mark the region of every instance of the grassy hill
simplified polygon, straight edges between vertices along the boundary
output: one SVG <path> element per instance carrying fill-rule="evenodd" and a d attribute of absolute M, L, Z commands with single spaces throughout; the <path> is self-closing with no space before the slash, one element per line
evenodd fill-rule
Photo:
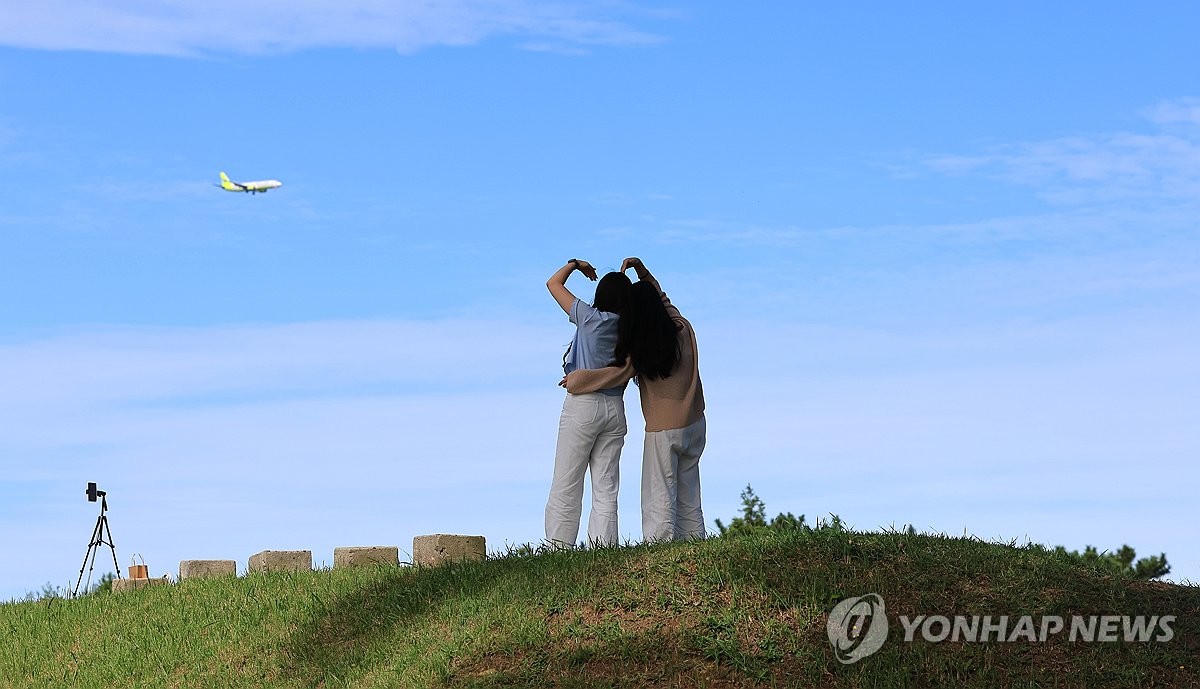
<path fill-rule="evenodd" d="M 940 536 L 826 530 L 774 532 L 688 543 L 518 555 L 435 569 L 374 568 L 197 580 L 121 594 L 0 605 L 0 686 L 29 687 L 552 687 L 1200 687 L 1200 588 L 1119 578 L 1089 569 L 1037 546 L 1017 547 Z M 905 641 L 897 615 L 1175 615 L 1174 638 L 1166 642 L 1068 643 L 1065 634 L 1046 642 L 985 643 Z M 837 600 L 872 592 L 885 599 L 892 633 L 880 651 L 850 666 L 836 661 L 826 633 L 827 616 Z"/>

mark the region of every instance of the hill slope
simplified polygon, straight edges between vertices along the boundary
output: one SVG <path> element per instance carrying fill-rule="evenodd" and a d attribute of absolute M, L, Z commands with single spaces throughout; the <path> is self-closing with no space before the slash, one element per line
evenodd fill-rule
<path fill-rule="evenodd" d="M 520 555 L 436 569 L 376 568 L 199 580 L 122 594 L 0 605 L 0 627 L 10 639 L 0 647 L 0 686 L 293 687 L 709 686 L 714 687 L 789 686 L 868 687 L 1200 686 L 1200 588 L 1110 577 L 1034 546 L 1021 548 L 939 536 L 868 533 L 821 529 L 662 545 Z M 1176 615 L 1170 641 L 1069 643 L 1064 632 L 1045 642 L 986 643 L 905 641 L 899 616 L 936 615 Z M 830 610 L 841 599 L 873 592 L 885 599 L 891 632 L 880 651 L 851 665 L 836 661 L 825 627 Z"/>

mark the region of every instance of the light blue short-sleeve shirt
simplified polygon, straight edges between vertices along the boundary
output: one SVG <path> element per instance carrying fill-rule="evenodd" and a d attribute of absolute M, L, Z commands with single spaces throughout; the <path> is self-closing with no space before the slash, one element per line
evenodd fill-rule
<path fill-rule="evenodd" d="M 619 316 L 613 313 L 598 310 L 576 298 L 568 314 L 571 322 L 577 326 L 575 335 L 564 358 L 563 368 L 566 374 L 578 369 L 595 369 L 607 367 L 613 363 L 618 334 L 617 327 Z M 600 390 L 604 394 L 618 396 L 623 394 L 625 384 L 619 387 Z"/>

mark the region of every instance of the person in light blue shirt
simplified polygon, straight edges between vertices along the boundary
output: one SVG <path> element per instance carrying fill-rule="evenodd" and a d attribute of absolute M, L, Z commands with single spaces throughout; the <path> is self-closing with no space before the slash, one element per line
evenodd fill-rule
<path fill-rule="evenodd" d="M 619 314 L 599 309 L 576 298 L 568 312 L 570 322 L 576 325 L 576 332 L 564 358 L 563 368 L 564 375 L 578 369 L 588 369 L 603 368 L 614 363 L 614 354 L 618 338 L 617 329 Z M 604 394 L 619 397 L 623 396 L 625 385 L 598 391 Z M 610 282 L 615 285 L 619 285 L 621 281 L 615 277 Z M 597 302 L 602 300 L 597 295 Z M 601 291 L 598 285 L 597 294 Z M 611 273 L 614 277 L 619 273 Z"/>
<path fill-rule="evenodd" d="M 578 396 L 567 393 L 560 418 L 553 477 L 545 514 L 546 541 L 551 545 L 568 547 L 576 544 L 580 527 L 584 478 L 590 469 L 592 493 L 587 539 L 588 545 L 614 545 L 618 543 L 617 504 L 620 456 L 627 430 L 623 399 L 624 385 Z M 563 361 L 564 374 L 580 369 L 602 368 L 613 364 L 617 337 L 617 324 L 632 285 L 625 273 L 611 272 L 598 282 L 594 302 L 589 305 L 578 299 L 567 289 L 566 282 L 573 271 L 578 270 L 591 280 L 597 280 L 596 270 L 587 261 L 572 259 L 547 281 L 547 287 L 558 304 L 577 328 Z"/>

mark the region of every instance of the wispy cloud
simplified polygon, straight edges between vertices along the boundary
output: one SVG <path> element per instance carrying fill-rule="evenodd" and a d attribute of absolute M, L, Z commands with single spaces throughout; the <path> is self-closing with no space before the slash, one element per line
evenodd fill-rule
<path fill-rule="evenodd" d="M 591 202 L 603 206 L 634 206 L 643 202 L 666 202 L 673 201 L 674 197 L 670 195 L 656 192 L 648 192 L 639 194 L 620 192 L 607 192 L 591 196 Z"/>
<path fill-rule="evenodd" d="M 1164 101 L 1145 111 L 1144 115 L 1153 122 L 1160 124 L 1173 124 L 1200 125 L 1200 98 L 1186 98 L 1172 101 Z"/>
<path fill-rule="evenodd" d="M 634 22 L 663 17 L 663 13 L 614 2 L 539 2 L 532 0 L 447 0 L 436 2 L 377 0 L 348 0 L 332 3 L 321 0 L 267 0 L 249 3 L 232 0 L 163 0 L 135 3 L 112 0 L 49 0 L 37 3 L 9 4 L 0 23 L 0 44 L 31 48 L 190 56 L 217 53 L 256 54 L 288 52 L 322 47 L 388 48 L 407 53 L 433 46 L 469 46 L 494 37 L 509 36 L 533 50 L 581 51 L 594 46 L 647 44 L 661 40 L 661 36 L 634 26 Z"/>
<path fill-rule="evenodd" d="M 123 202 L 170 201 L 181 199 L 195 199 L 210 195 L 216 183 L 210 182 L 152 179 L 137 181 L 122 180 L 111 178 L 103 178 L 76 185 L 74 190 L 89 196 L 103 197 L 111 201 Z"/>
<path fill-rule="evenodd" d="M 25 133 L 12 119 L 0 117 L 0 166 L 18 166 L 31 163 L 44 162 L 47 156 L 42 153 L 35 153 L 22 147 Z"/>
<path fill-rule="evenodd" d="M 1043 250 L 1084 236 L 1094 249 L 1097 240 L 1161 235 L 1168 232 L 1193 234 L 1200 200 L 1200 98 L 1165 101 L 1143 111 L 1144 131 L 1119 131 L 995 145 L 982 151 L 919 156 L 905 166 L 894 167 L 893 174 L 908 181 L 925 176 L 975 178 L 988 185 L 1013 184 L 1031 188 L 1038 197 L 1056 204 L 1049 212 L 1041 204 L 1027 212 L 957 221 L 844 226 L 810 226 L 736 218 L 705 218 L 644 215 L 634 222 L 601 230 L 602 235 L 620 238 L 650 238 L 663 244 L 710 244 L 794 248 L 874 242 L 878 247 L 921 239 L 941 248 L 1035 240 Z M 634 203 L 635 197 L 614 195 L 596 201 Z"/>
<path fill-rule="evenodd" d="M 1098 239 L 1128 237 L 1130 232 L 1138 232 L 1140 237 L 1195 228 L 1196 204 L 1182 200 L 1178 203 L 1161 204 L 1151 208 L 1068 208 L 1051 212 L 1018 214 L 946 223 L 897 223 L 874 225 L 808 226 L 720 218 L 642 217 L 639 223 L 605 228 L 597 231 L 604 236 L 621 239 L 646 238 L 667 245 L 694 244 L 725 244 L 781 248 L 820 247 L 845 249 L 870 243 L 876 253 L 921 239 L 926 249 L 947 249 L 1036 240 L 1044 244 L 1058 244 L 1086 236 L 1095 246 Z"/>
<path fill-rule="evenodd" d="M 403 388 L 430 386 L 446 389 L 485 379 L 491 385 L 503 385 L 509 369 L 525 375 L 538 368 L 544 354 L 553 359 L 561 340 L 570 336 L 560 328 L 518 327 L 513 324 L 463 319 L 425 322 L 383 321 L 330 322 L 259 326 L 252 325 L 198 328 L 110 328 L 29 342 L 0 345 L 0 376 L 10 382 L 0 392 L 0 406 L 12 409 L 44 401 L 58 407 L 70 400 L 75 405 L 110 403 L 170 404 L 210 395 L 236 396 L 246 391 L 279 395 L 337 394 L 341 388 L 369 382 Z M 474 357 L 479 329 L 491 332 L 489 344 L 512 352 L 504 368 Z"/>
<path fill-rule="evenodd" d="M 927 169 L 950 175 L 982 175 L 1018 184 L 1036 187 L 1045 199 L 1073 204 L 1126 200 L 1133 198 L 1166 199 L 1194 199 L 1200 192 L 1200 128 L 1189 127 L 1168 129 L 1168 124 L 1200 124 L 1200 100 L 1185 99 L 1161 103 L 1143 113 L 1154 129 L 1143 132 L 1128 131 L 1067 137 L 997 146 L 980 153 L 937 155 L 923 161 Z"/>

